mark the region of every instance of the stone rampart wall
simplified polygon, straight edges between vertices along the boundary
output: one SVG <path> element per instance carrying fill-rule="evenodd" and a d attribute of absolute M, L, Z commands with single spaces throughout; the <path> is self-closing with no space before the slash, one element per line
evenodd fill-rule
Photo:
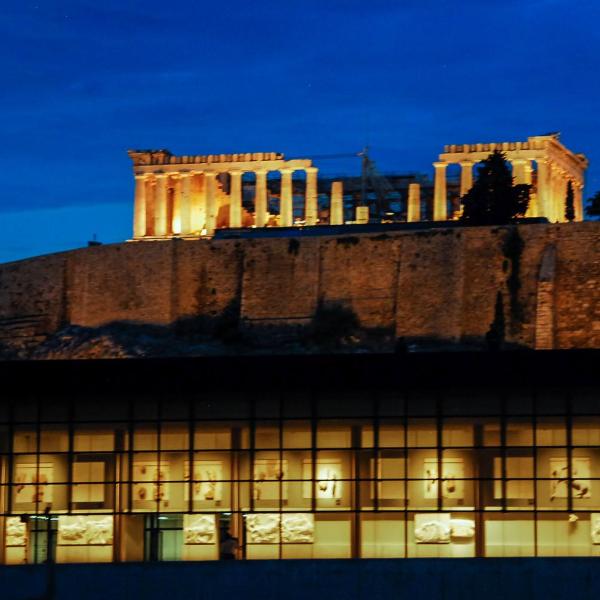
<path fill-rule="evenodd" d="M 36 323 L 36 334 L 48 334 L 69 323 L 90 327 L 123 320 L 164 325 L 184 316 L 217 316 L 232 303 L 240 307 L 242 322 L 248 325 L 309 323 L 320 301 L 340 303 L 352 308 L 364 327 L 391 329 L 400 338 L 456 343 L 484 337 L 497 313 L 497 294 L 501 291 L 507 340 L 534 348 L 537 324 L 544 327 L 544 340 L 553 339 L 554 348 L 600 348 L 600 223 L 578 223 L 554 225 L 535 224 L 512 227 L 463 228 L 329 237 L 229 240 L 161 241 L 104 245 L 0 265 L 0 329 L 25 317 Z M 543 285 L 544 301 L 538 302 L 540 265 L 545 252 L 553 245 L 556 249 L 554 276 Z M 538 305 L 554 307 L 554 314 L 537 319 Z"/>

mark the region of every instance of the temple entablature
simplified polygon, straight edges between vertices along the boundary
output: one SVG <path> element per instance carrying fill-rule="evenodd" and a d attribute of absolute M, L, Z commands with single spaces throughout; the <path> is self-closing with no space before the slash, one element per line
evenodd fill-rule
<path fill-rule="evenodd" d="M 160 150 L 130 150 L 128 153 L 133 161 L 134 166 L 188 164 L 202 164 L 263 161 L 277 161 L 285 159 L 282 153 L 269 152 L 226 154 L 194 155 L 185 155 L 177 156 L 172 154 L 169 150 L 162 149 Z"/>

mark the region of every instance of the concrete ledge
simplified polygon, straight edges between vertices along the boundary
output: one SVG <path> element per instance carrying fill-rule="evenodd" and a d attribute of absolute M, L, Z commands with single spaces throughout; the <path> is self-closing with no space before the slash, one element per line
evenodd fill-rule
<path fill-rule="evenodd" d="M 193 599 L 230 600 L 234 598 L 242 600 L 322 600 L 378 600 L 404 598 L 456 600 L 470 598 L 529 600 L 593 600 L 600 592 L 600 564 L 596 558 L 517 558 L 513 559 L 432 559 L 331 560 L 181 563 L 138 563 L 107 565 L 55 565 L 55 598 L 62 600 L 134 600 L 189 600 Z M 46 565 L 0 566 L 0 597 L 4 600 L 30 600 L 46 597 L 47 569 Z"/>

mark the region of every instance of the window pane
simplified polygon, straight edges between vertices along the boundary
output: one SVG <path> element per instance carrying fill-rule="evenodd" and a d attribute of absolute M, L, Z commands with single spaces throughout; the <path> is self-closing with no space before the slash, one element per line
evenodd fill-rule
<path fill-rule="evenodd" d="M 432 419 L 411 419 L 408 424 L 407 441 L 407 445 L 410 447 L 433 447 L 437 446 L 437 427 L 435 421 Z"/>

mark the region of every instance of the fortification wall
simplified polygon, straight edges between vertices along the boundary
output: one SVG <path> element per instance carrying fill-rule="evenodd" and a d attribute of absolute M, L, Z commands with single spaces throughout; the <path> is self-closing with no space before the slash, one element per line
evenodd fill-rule
<path fill-rule="evenodd" d="M 600 223 L 575 223 L 555 225 L 532 224 L 515 227 L 464 228 L 328 237 L 232 240 L 157 241 L 106 245 L 0 265 L 0 332 L 21 319 L 33 319 L 36 335 L 52 333 L 66 323 L 93 327 L 120 320 L 165 324 L 185 316 L 216 317 L 231 305 L 238 307 L 245 325 L 309 323 L 319 303 L 340 303 L 353 309 L 364 327 L 389 329 L 408 341 L 429 340 L 452 343 L 483 339 L 498 311 L 497 292 L 501 292 L 506 340 L 535 348 L 537 326 L 548 329 L 553 348 L 600 348 Z M 544 315 L 537 315 L 541 258 L 554 246 L 555 250 L 550 279 L 544 283 Z"/>

